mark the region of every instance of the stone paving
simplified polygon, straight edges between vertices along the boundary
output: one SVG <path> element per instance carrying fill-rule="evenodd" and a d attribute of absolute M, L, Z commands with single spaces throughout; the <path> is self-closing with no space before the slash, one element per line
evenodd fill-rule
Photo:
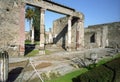
<path fill-rule="evenodd" d="M 111 53 L 107 52 L 112 50 L 111 49 L 107 49 L 99 48 L 100 49 L 95 48 L 97 49 L 92 49 L 81 51 L 74 51 L 68 52 L 63 50 L 55 52 L 49 55 L 38 55 L 34 57 L 31 57 L 32 60 L 34 65 L 35 65 L 37 70 L 39 73 L 39 74 L 44 73 L 48 74 L 46 73 L 56 72 L 60 74 L 61 75 L 63 75 L 72 71 L 78 69 L 77 66 L 73 65 L 75 63 L 71 61 L 72 59 L 77 58 L 81 58 L 90 57 L 88 56 L 92 53 L 97 53 L 99 58 L 103 57 Z M 10 63 L 14 63 L 18 62 L 17 63 L 28 60 L 30 58 L 28 57 L 13 57 L 9 59 L 9 63 L 12 64 Z M 51 63 L 51 65 L 41 68 L 38 68 L 39 63 L 41 66 L 42 64 L 40 63 Z M 33 72 L 34 70 L 30 70 L 32 71 L 26 71 L 25 77 L 28 78 L 31 76 L 28 74 L 33 74 Z M 14 68 L 17 68 L 17 66 L 13 67 L 8 68 L 11 70 Z M 26 64 L 26 62 L 24 66 L 20 66 L 24 68 Z M 35 77 L 36 76 L 32 77 L 35 78 Z"/>

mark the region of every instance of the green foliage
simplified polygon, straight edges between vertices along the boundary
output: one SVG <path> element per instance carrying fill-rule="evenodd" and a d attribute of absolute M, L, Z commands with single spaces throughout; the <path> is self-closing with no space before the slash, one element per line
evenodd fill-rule
<path fill-rule="evenodd" d="M 47 82 L 73 82 L 72 79 L 77 76 L 81 74 L 87 72 L 85 71 L 89 71 L 85 68 L 81 68 L 80 70 L 77 70 L 73 72 L 67 74 L 63 76 L 56 78 L 51 79 L 53 80 L 44 81 Z"/>
<path fill-rule="evenodd" d="M 38 7 L 28 6 L 27 5 L 25 17 L 29 22 L 30 20 L 31 25 L 35 26 L 34 27 L 35 34 L 34 32 L 34 34 L 35 40 L 39 41 L 40 35 L 40 11 Z M 33 21 L 32 22 L 32 20 L 33 20 Z M 30 28 L 31 28 L 31 27 L 30 26 Z"/>
<path fill-rule="evenodd" d="M 31 41 L 29 40 L 25 40 L 25 44 L 31 44 Z"/>
<path fill-rule="evenodd" d="M 40 37 L 40 9 L 36 7 L 35 6 L 35 11 L 34 11 L 36 16 L 35 17 L 33 20 L 33 24 L 35 32 L 35 35 L 34 36 L 36 41 L 39 41 Z"/>
<path fill-rule="evenodd" d="M 45 50 L 45 54 L 48 55 L 52 52 L 48 50 Z"/>
<path fill-rule="evenodd" d="M 30 20 L 35 17 L 34 9 L 29 7 L 26 8 L 25 19 L 26 17 L 29 21 Z"/>
<path fill-rule="evenodd" d="M 89 65 L 86 67 L 88 70 L 90 70 L 96 67 L 96 63 L 94 63 Z"/>
<path fill-rule="evenodd" d="M 35 45 L 40 45 L 40 41 L 35 41 Z"/>
<path fill-rule="evenodd" d="M 107 58 L 103 59 L 100 61 L 99 61 L 97 65 L 98 65 L 98 66 L 92 69 L 85 73 L 80 75 L 81 76 L 76 77 L 76 79 L 72 82 L 120 82 L 120 78 L 119 80 L 120 76 L 120 54 L 117 55 L 111 58 Z"/>
<path fill-rule="evenodd" d="M 25 40 L 25 44 L 31 44 L 31 41 L 29 40 Z M 40 43 L 40 41 L 35 41 L 35 43 L 34 41 L 35 45 L 39 45 Z"/>
<path fill-rule="evenodd" d="M 113 76 L 113 71 L 112 71 L 104 66 L 99 66 L 101 67 L 98 67 L 94 69 L 93 69 L 90 71 L 86 72 L 86 73 L 81 75 L 81 76 L 78 77 L 80 78 L 76 78 L 82 82 L 108 82 L 108 81 L 109 80 L 109 81 L 110 82 L 111 82 L 109 79 L 112 78 Z"/>

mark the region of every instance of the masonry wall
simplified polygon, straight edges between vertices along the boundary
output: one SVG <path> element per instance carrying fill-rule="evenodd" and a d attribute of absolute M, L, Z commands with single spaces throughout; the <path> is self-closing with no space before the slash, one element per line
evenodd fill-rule
<path fill-rule="evenodd" d="M 65 49 L 67 48 L 67 32 L 68 28 L 67 30 L 68 24 L 67 26 L 68 21 L 68 17 L 64 17 L 62 18 L 61 18 L 57 20 L 56 19 L 53 23 L 53 30 L 54 42 L 56 45 Z M 76 30 L 77 22 L 76 21 L 78 20 L 74 19 L 72 21 L 72 49 L 75 49 L 76 47 Z"/>
<path fill-rule="evenodd" d="M 109 47 L 115 47 L 113 48 L 119 47 L 120 49 L 120 22 L 115 22 L 117 23 L 113 23 L 109 25 L 108 34 L 108 41 L 109 39 L 108 43 L 109 41 Z"/>
<path fill-rule="evenodd" d="M 93 26 L 95 27 L 91 26 L 87 28 L 85 28 L 85 48 L 90 48 L 88 49 L 99 47 L 103 46 L 102 45 L 101 39 L 102 37 L 101 38 L 102 34 L 102 28 L 100 26 L 99 28 L 95 26 Z M 91 42 L 91 38 L 94 34 L 94 38 L 93 36 L 94 40 L 93 42 Z"/>
<path fill-rule="evenodd" d="M 18 55 L 18 50 L 20 50 L 24 52 L 24 36 L 25 38 L 24 34 L 25 35 L 23 31 L 24 31 L 24 4 L 21 3 L 21 0 L 0 0 L 0 46 L 1 44 L 0 48 L 4 48 L 5 46 L 5 50 L 6 49 L 10 52 L 9 55 Z"/>
<path fill-rule="evenodd" d="M 107 47 L 111 47 L 115 48 L 116 46 L 120 47 L 120 35 L 119 37 L 120 33 L 120 22 L 115 22 L 113 23 L 104 24 L 98 25 L 90 26 L 87 28 L 85 28 L 85 48 L 96 48 L 103 47 L 103 48 Z M 93 42 L 91 42 L 91 38 L 94 34 L 96 36 L 92 37 L 96 40 Z"/>

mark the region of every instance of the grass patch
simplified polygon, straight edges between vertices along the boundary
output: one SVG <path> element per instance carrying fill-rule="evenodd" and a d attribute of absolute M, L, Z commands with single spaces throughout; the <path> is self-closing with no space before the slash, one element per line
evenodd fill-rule
<path fill-rule="evenodd" d="M 81 74 L 87 72 L 85 71 L 89 71 L 85 68 L 81 68 L 81 69 L 74 71 L 63 76 L 56 78 L 55 78 L 51 80 L 45 81 L 46 82 L 73 82 L 72 79 Z"/>
<path fill-rule="evenodd" d="M 38 55 L 40 50 L 33 50 L 31 51 L 27 54 L 24 56 L 28 57 L 32 57 L 37 55 L 37 53 Z M 45 50 L 45 54 L 47 55 L 51 54 L 51 51 L 47 50 Z"/>
<path fill-rule="evenodd" d="M 40 45 L 40 41 L 35 41 L 36 46 L 37 45 Z"/>
<path fill-rule="evenodd" d="M 85 73 L 80 75 L 81 76 L 76 77 L 76 81 L 75 79 L 73 82 L 120 82 L 120 58 L 116 58 L 113 60 L 108 62 L 93 69 Z"/>
<path fill-rule="evenodd" d="M 51 51 L 47 50 L 45 50 L 45 54 L 47 55 L 50 55 L 51 53 Z"/>
<path fill-rule="evenodd" d="M 112 76 L 109 76 L 113 74 L 113 72 L 109 69 L 105 68 L 107 67 L 101 66 L 99 65 L 101 65 L 116 59 L 119 58 L 120 58 L 120 54 L 118 54 L 112 57 L 105 58 L 101 60 L 96 64 L 97 68 L 95 69 L 97 71 L 94 71 L 94 69 L 91 69 L 92 73 L 93 72 L 91 76 L 91 71 L 90 73 L 87 68 L 82 68 L 79 70 L 72 72 L 60 77 L 52 79 L 53 80 L 44 81 L 47 82 L 79 82 L 79 80 L 74 80 L 73 78 L 80 76 L 82 74 L 84 75 L 81 76 L 83 77 L 79 77 L 84 81 L 81 82 L 87 82 L 87 79 L 85 78 L 94 78 L 89 80 L 91 81 L 89 82 L 94 82 L 95 81 L 96 82 L 96 79 L 100 81 L 101 82 L 106 82 L 106 80 L 110 81 L 112 80 L 108 78 L 112 78 Z M 88 72 L 87 76 L 86 74 L 85 76 L 83 73 L 87 72 L 87 70 Z M 99 76 L 101 77 L 97 79 L 97 76 Z M 89 76 L 91 77 L 88 77 Z"/>
<path fill-rule="evenodd" d="M 29 40 L 25 40 L 25 44 L 31 44 L 31 41 Z M 40 41 L 35 41 L 34 44 L 36 45 L 40 45 Z"/>
<path fill-rule="evenodd" d="M 31 41 L 29 40 L 25 40 L 25 44 L 31 44 Z"/>
<path fill-rule="evenodd" d="M 33 50 L 29 53 L 25 55 L 28 57 L 32 57 L 37 55 L 38 53 L 39 55 L 39 50 Z"/>

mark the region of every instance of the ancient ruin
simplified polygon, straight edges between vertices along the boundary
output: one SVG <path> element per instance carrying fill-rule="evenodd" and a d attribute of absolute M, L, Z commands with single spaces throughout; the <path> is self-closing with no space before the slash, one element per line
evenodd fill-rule
<path fill-rule="evenodd" d="M 46 0 L 20 0 L 16 1 L 12 0 L 1 0 L 0 3 L 1 4 L 0 9 L 1 9 L 0 12 L 1 17 L 0 19 L 2 19 L 0 23 L 1 35 L 3 36 L 0 36 L 1 38 L 6 37 L 0 41 L 1 47 L 1 48 L 6 47 L 14 48 L 12 49 L 15 51 L 20 55 L 24 55 L 25 49 L 25 26 L 24 28 L 25 24 L 25 6 L 26 4 L 39 7 L 40 9 L 40 45 L 39 50 L 40 48 L 40 54 L 45 54 L 44 49 L 45 51 L 45 34 L 44 36 L 45 30 L 44 31 L 45 26 L 44 24 L 45 22 L 44 20 L 45 10 L 49 10 L 50 11 L 55 12 L 66 15 L 67 18 L 65 22 L 67 23 L 63 25 L 65 26 L 61 28 L 60 27 L 61 31 L 65 31 L 66 31 L 67 35 L 66 48 L 66 50 L 71 51 L 72 43 L 75 41 L 75 45 L 76 45 L 78 49 L 80 44 L 81 45 L 84 46 L 84 25 L 83 27 L 84 19 L 84 15 L 82 13 L 78 12 L 75 10 L 66 6 L 50 1 Z M 77 41 L 71 39 L 73 38 L 70 37 L 74 37 L 72 35 L 72 29 L 77 29 L 78 36 L 76 36 L 80 39 L 77 39 Z M 57 39 L 59 40 L 61 37 L 61 33 L 59 38 L 55 33 L 54 31 L 54 40 L 56 44 Z M 65 27 L 65 30 L 64 29 Z"/>
<path fill-rule="evenodd" d="M 94 48 L 102 48 L 100 47 L 105 48 L 120 48 L 120 35 L 119 37 L 120 33 L 120 22 L 114 22 L 112 23 L 102 24 L 90 26 L 87 27 L 89 28 L 85 28 L 85 48 L 89 49 Z"/>
<path fill-rule="evenodd" d="M 10 58 L 9 61 L 9 76 L 8 81 L 15 82 L 29 82 L 29 80 L 33 80 L 37 77 L 41 78 L 42 76 L 42 80 L 50 79 L 53 77 L 58 77 L 65 74 L 77 69 L 78 69 L 83 66 L 84 67 L 97 62 L 103 58 L 108 58 L 106 57 L 115 58 L 113 57 L 116 53 L 120 52 L 120 22 L 116 22 L 103 24 L 88 26 L 86 29 L 84 26 L 84 14 L 80 12 L 78 12 L 74 9 L 54 2 L 50 0 L 0 0 L 0 50 L 2 47 L 2 49 L 7 51 Z M 25 54 L 25 40 L 27 40 L 31 39 L 30 33 L 26 32 L 25 31 L 25 6 L 27 5 L 34 6 L 39 8 L 40 12 L 40 39 L 39 44 L 29 47 L 33 47 L 39 51 L 36 57 L 26 57 Z M 49 32 L 45 32 L 45 11 L 48 11 L 54 12 L 66 15 L 65 16 L 56 20 L 54 20 L 53 25 Z M 52 53 L 46 54 L 48 55 L 43 55 L 47 49 L 51 50 Z M 0 69 L 4 69 L 2 63 Z M 32 35 L 32 40 L 34 37 L 32 33 Z M 4 76 L 2 72 L 1 77 Z M 3 62 L 1 57 L 1 63 Z M 37 76 L 33 75 L 37 73 Z M 35 81 L 30 81 L 33 82 Z"/>
<path fill-rule="evenodd" d="M 1 44 L 0 48 L 7 48 L 7 49 L 10 54 L 23 55 L 24 55 L 25 49 L 25 40 L 26 38 L 29 39 L 29 33 L 26 33 L 25 30 L 25 7 L 26 5 L 30 5 L 39 7 L 40 11 L 40 43 L 39 47 L 40 51 L 40 54 L 45 54 L 45 44 L 48 43 L 54 44 L 58 47 L 62 47 L 64 49 L 68 51 L 74 50 L 89 49 L 94 48 L 98 48 L 103 47 L 101 48 L 109 47 L 118 48 L 120 47 L 120 43 L 119 39 L 120 31 L 119 26 L 120 28 L 120 23 L 118 22 L 113 23 L 105 24 L 90 26 L 88 28 L 84 28 L 84 15 L 81 13 L 76 11 L 76 10 L 66 6 L 50 1 L 46 0 L 20 0 L 16 1 L 12 0 L 5 1 L 7 0 L 1 0 L 0 3 L 1 4 L 0 9 L 0 32 L 1 34 L 0 39 L 1 37 L 0 44 Z M 45 11 L 48 10 L 54 12 L 55 12 L 66 15 L 67 16 L 56 20 L 53 22 L 53 26 L 50 31 L 45 33 L 45 23 L 44 19 Z M 47 35 L 47 37 L 44 36 Z"/>
<path fill-rule="evenodd" d="M 69 34 L 67 30 L 68 30 L 67 25 L 68 27 L 67 20 L 70 18 L 66 17 L 63 17 L 65 18 L 61 18 L 55 21 L 54 20 L 53 27 L 53 43 L 57 45 L 58 46 L 60 46 L 66 50 L 70 47 L 68 46 L 71 46 L 71 49 L 74 50 L 78 50 L 84 48 L 84 27 L 83 29 L 84 25 L 83 27 L 83 21 L 80 21 L 80 20 L 76 18 L 72 19 L 71 26 L 72 24 L 71 31 L 71 37 L 69 38 L 68 39 L 69 35 Z M 71 42 L 68 42 L 69 41 Z M 70 43 L 72 44 L 69 44 Z"/>

